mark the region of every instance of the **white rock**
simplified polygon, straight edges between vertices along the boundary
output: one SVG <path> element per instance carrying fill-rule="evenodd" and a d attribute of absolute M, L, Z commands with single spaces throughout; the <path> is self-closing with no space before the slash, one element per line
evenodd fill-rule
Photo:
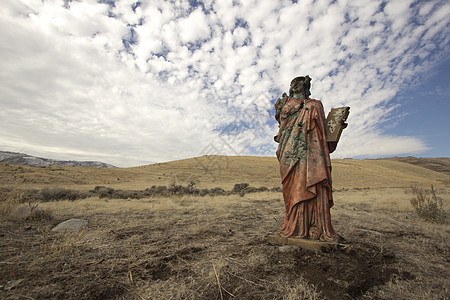
<path fill-rule="evenodd" d="M 73 232 L 78 231 L 84 228 L 88 225 L 88 221 L 83 219 L 69 219 L 59 224 L 50 231 L 57 232 Z"/>
<path fill-rule="evenodd" d="M 14 217 L 17 219 L 26 219 L 31 217 L 38 216 L 44 214 L 44 210 L 36 205 L 22 205 L 17 208 L 14 213 Z"/>
<path fill-rule="evenodd" d="M 295 250 L 299 248 L 298 247 L 290 246 L 286 245 L 284 246 L 280 246 L 277 248 L 279 252 L 285 253 L 286 252 L 290 252 Z"/>

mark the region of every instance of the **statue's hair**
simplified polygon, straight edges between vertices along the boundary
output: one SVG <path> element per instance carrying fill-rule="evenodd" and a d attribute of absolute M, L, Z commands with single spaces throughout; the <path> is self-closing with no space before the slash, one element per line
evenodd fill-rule
<path fill-rule="evenodd" d="M 310 89 L 310 83 L 312 79 L 312 78 L 308 77 L 310 76 L 308 75 L 304 76 L 300 76 L 293 79 L 290 84 L 289 95 L 291 98 L 293 95 L 293 90 L 299 86 L 300 85 L 302 85 L 304 87 L 305 91 Z"/>

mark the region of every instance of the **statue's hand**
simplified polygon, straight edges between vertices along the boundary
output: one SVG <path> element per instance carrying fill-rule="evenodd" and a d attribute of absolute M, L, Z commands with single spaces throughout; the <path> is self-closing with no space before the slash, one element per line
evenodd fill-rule
<path fill-rule="evenodd" d="M 337 142 L 328 142 L 329 153 L 331 153 L 335 151 L 337 147 Z"/>

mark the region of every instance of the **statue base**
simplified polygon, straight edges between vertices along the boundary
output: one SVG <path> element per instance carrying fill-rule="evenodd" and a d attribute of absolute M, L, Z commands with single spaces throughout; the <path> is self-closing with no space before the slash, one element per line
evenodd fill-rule
<path fill-rule="evenodd" d="M 338 243 L 332 242 L 327 242 L 318 240 L 299 238 L 291 238 L 283 237 L 277 234 L 272 234 L 268 236 L 268 240 L 269 244 L 278 245 L 286 245 L 299 247 L 310 250 L 319 251 L 323 249 L 331 249 L 337 247 Z"/>

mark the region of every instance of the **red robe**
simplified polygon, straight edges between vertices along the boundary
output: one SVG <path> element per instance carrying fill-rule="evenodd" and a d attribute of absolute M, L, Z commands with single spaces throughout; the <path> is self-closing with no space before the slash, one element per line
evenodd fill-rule
<path fill-rule="evenodd" d="M 283 194 L 286 212 L 285 220 L 281 228 L 281 235 L 288 237 L 312 238 L 330 241 L 338 241 L 339 237 L 335 232 L 331 224 L 330 209 L 333 205 L 331 181 L 331 169 L 330 150 L 327 142 L 325 128 L 325 115 L 321 101 L 310 99 L 297 99 L 289 97 L 284 97 L 275 104 L 277 121 L 281 124 L 275 140 L 280 143 L 276 154 L 280 164 L 280 171 L 283 187 Z"/>

